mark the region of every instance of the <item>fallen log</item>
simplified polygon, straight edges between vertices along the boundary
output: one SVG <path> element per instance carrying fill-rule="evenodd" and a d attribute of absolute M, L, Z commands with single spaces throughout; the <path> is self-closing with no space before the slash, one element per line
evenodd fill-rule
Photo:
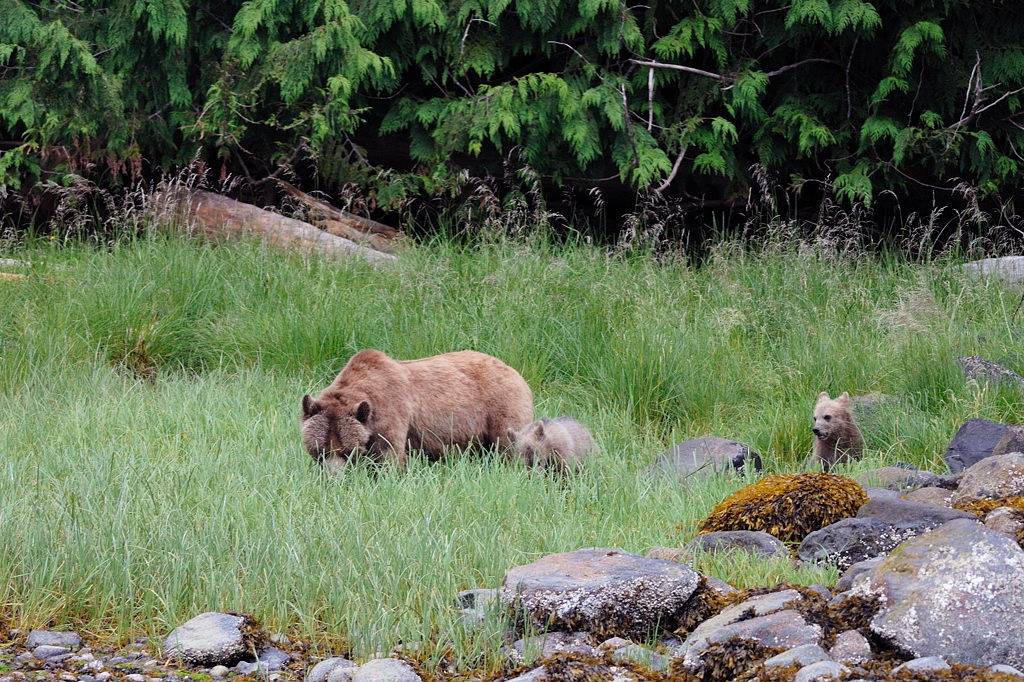
<path fill-rule="evenodd" d="M 390 239 L 377 234 L 362 232 L 346 222 L 325 219 L 323 220 L 316 220 L 312 223 L 317 227 L 333 235 L 351 240 L 356 243 L 385 253 L 394 254 L 401 250 L 402 244 L 398 239 Z"/>
<path fill-rule="evenodd" d="M 237 238 L 243 236 L 256 236 L 268 244 L 281 248 L 314 254 L 322 254 L 334 257 L 360 256 L 373 264 L 394 261 L 397 257 L 358 244 L 351 240 L 323 231 L 308 223 L 290 218 L 210 192 L 198 191 L 188 196 L 187 213 L 188 222 L 209 238 Z"/>
<path fill-rule="evenodd" d="M 285 181 L 278 179 L 278 183 L 287 194 L 298 201 L 306 207 L 314 224 L 320 221 L 332 221 L 341 224 L 354 231 L 380 236 L 388 240 L 400 240 L 403 235 L 401 231 L 382 223 L 341 210 L 302 191 Z"/>

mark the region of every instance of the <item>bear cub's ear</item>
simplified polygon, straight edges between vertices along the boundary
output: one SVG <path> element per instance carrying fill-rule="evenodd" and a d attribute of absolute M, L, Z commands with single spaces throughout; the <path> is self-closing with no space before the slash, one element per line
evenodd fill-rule
<path fill-rule="evenodd" d="M 830 400 L 830 397 L 827 391 L 822 391 L 818 396 L 817 400 L 820 402 Z"/>
<path fill-rule="evenodd" d="M 321 406 L 309 395 L 307 394 L 303 396 L 301 403 L 302 407 L 302 414 L 304 418 L 308 418 L 318 414 L 321 410 Z"/>
<path fill-rule="evenodd" d="M 371 405 L 366 401 L 361 401 L 357 407 L 355 413 L 355 418 L 361 423 L 365 424 L 369 419 L 371 412 Z"/>

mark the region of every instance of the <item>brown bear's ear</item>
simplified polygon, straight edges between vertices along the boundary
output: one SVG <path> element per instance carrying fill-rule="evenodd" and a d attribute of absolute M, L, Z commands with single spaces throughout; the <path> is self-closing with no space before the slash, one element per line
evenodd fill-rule
<path fill-rule="evenodd" d="M 830 399 L 829 395 L 827 391 L 821 391 L 823 392 L 819 393 L 818 398 L 817 398 L 819 402 L 821 401 L 828 400 Z"/>
<path fill-rule="evenodd" d="M 308 418 L 318 414 L 321 410 L 320 405 L 309 395 L 307 394 L 303 396 L 301 403 L 303 417 Z"/>
<path fill-rule="evenodd" d="M 539 438 L 544 436 L 544 423 L 539 421 L 534 429 L 534 432 Z"/>
<path fill-rule="evenodd" d="M 357 407 L 355 413 L 355 418 L 361 423 L 365 424 L 369 419 L 371 411 L 371 405 L 366 401 L 362 401 Z"/>
<path fill-rule="evenodd" d="M 509 427 L 506 431 L 506 437 L 509 443 L 516 443 L 516 432 L 513 428 Z"/>
<path fill-rule="evenodd" d="M 844 392 L 839 396 L 838 396 L 836 400 L 842 402 L 849 402 L 850 398 L 850 396 L 848 392 Z"/>

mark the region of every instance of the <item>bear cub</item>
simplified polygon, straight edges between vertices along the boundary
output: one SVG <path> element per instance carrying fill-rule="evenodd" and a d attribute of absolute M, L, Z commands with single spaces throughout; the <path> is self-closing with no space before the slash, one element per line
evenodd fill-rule
<path fill-rule="evenodd" d="M 833 400 L 827 392 L 821 392 L 814 407 L 812 432 L 814 436 L 814 449 L 809 462 L 827 472 L 839 462 L 848 463 L 863 458 L 864 442 L 862 434 L 854 418 L 849 394 L 845 392 Z"/>
<path fill-rule="evenodd" d="M 564 471 L 577 466 L 589 455 L 595 445 L 587 428 L 571 417 L 561 416 L 554 418 L 546 418 L 533 422 L 520 431 L 509 430 L 508 437 L 516 451 L 527 465 L 539 465 Z"/>

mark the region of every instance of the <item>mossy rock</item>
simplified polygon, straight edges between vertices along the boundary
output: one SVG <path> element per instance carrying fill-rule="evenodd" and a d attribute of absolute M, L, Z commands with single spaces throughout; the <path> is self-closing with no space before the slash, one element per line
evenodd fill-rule
<path fill-rule="evenodd" d="M 787 543 L 799 543 L 808 534 L 845 518 L 855 516 L 859 507 L 868 502 L 868 496 L 862 486 L 851 478 L 825 473 L 807 473 L 803 474 L 770 476 L 735 492 L 714 508 L 700 526 L 699 533 L 732 530 L 764 531 Z"/>

